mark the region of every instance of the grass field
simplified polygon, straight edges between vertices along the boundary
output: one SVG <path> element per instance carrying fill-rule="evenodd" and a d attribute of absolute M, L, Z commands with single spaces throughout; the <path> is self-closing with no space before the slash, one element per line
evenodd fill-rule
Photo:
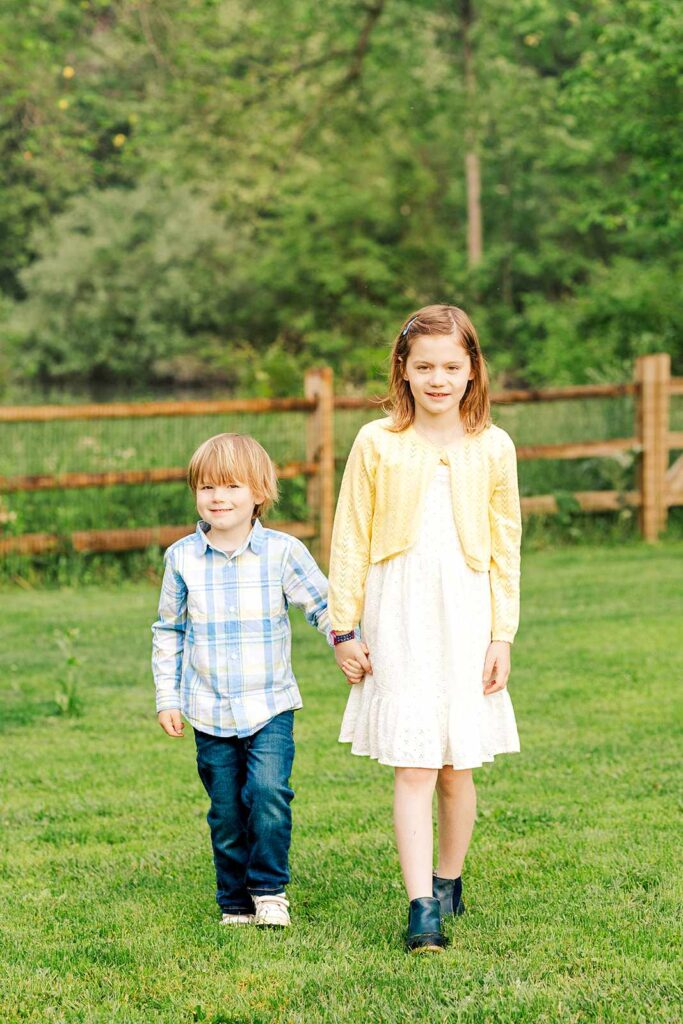
<path fill-rule="evenodd" d="M 495 1022 L 678 1022 L 680 1018 L 680 748 L 682 649 L 681 542 L 658 547 L 582 548 L 526 556 L 523 579 L 523 626 L 514 650 L 512 691 L 524 750 L 478 772 L 479 818 L 464 878 L 468 914 L 448 928 L 453 944 L 442 957 L 410 958 L 401 950 L 406 907 L 391 831 L 391 770 L 350 755 L 335 739 L 347 691 L 322 638 L 295 617 L 295 665 L 307 706 L 297 715 L 292 900 L 294 926 L 286 933 L 221 929 L 217 922 L 204 793 L 195 772 L 193 740 L 171 741 L 156 726 L 148 661 L 156 594 L 150 586 L 54 591 L 2 590 L 1 665 L 0 1021 L 129 1024 L 272 1024 Z M 60 683 L 70 672 L 83 710 L 78 718 L 56 713 Z M 53 633 L 76 627 L 75 666 L 69 667 Z"/>

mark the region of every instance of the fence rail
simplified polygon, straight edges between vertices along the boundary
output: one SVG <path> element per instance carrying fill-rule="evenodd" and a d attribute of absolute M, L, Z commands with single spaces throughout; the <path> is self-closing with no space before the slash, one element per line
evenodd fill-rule
<path fill-rule="evenodd" d="M 683 505 L 683 454 L 669 467 L 669 451 L 683 450 L 683 432 L 669 431 L 670 397 L 683 395 L 683 378 L 671 377 L 669 355 L 657 354 L 638 358 L 632 383 L 493 392 L 493 405 L 633 396 L 636 404 L 632 437 L 553 444 L 518 445 L 518 459 L 553 459 L 612 458 L 626 452 L 638 457 L 638 487 L 631 491 L 577 491 L 572 496 L 580 509 L 587 512 L 618 510 L 627 507 L 638 509 L 641 533 L 647 541 L 655 541 L 666 525 L 669 506 Z M 281 479 L 306 478 L 309 521 L 280 523 L 277 527 L 309 541 L 323 566 L 328 561 L 335 497 L 334 415 L 336 410 L 379 410 L 381 399 L 334 396 L 333 374 L 329 367 L 307 372 L 304 398 L 133 403 L 69 406 L 0 407 L 0 423 L 15 423 L 215 415 L 306 412 L 306 459 L 282 464 L 277 470 Z M 49 533 L 31 533 L 0 538 L 0 555 L 11 553 L 34 554 L 71 548 L 79 552 L 118 551 L 168 545 L 194 528 L 192 524 L 134 528 L 77 531 L 65 536 Z M 185 478 L 185 466 L 148 469 L 0 476 L 0 493 L 178 482 Z M 522 497 L 523 514 L 551 514 L 558 511 L 558 501 L 553 494 Z"/>
<path fill-rule="evenodd" d="M 300 411 L 313 412 L 316 407 L 315 401 L 298 398 L 256 398 L 237 400 L 218 400 L 87 404 L 68 406 L 45 405 L 0 407 L 0 422 L 40 422 L 62 420 L 87 420 L 168 417 L 226 414 Z"/>
<path fill-rule="evenodd" d="M 45 474 L 18 476 L 0 476 L 0 493 L 61 489 L 76 489 L 126 484 L 130 485 L 152 483 L 180 482 L 186 480 L 186 467 L 172 467 L 95 473 L 79 472 L 80 473 Z M 315 476 L 319 469 L 315 462 L 300 461 L 288 463 L 277 468 L 278 479 L 289 479 L 299 476 Z"/>

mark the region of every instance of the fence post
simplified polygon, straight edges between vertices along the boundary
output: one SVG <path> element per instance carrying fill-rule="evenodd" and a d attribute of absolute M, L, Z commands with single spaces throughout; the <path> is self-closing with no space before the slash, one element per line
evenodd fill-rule
<path fill-rule="evenodd" d="M 639 485 L 641 498 L 640 517 L 641 534 L 646 542 L 655 542 L 666 527 L 668 511 L 666 488 L 666 474 L 668 462 L 670 356 L 667 352 L 638 357 L 635 368 L 636 398 L 636 435 L 639 439 L 641 450 L 639 473 Z"/>
<path fill-rule="evenodd" d="M 317 474 L 308 480 L 307 497 L 309 509 L 316 514 L 318 525 L 317 541 L 312 545 L 314 555 L 324 570 L 328 569 L 334 508 L 335 480 L 334 425 L 334 388 L 333 371 L 329 366 L 307 371 L 305 377 L 305 398 L 317 401 L 316 409 L 308 416 L 306 459 L 319 465 Z"/>

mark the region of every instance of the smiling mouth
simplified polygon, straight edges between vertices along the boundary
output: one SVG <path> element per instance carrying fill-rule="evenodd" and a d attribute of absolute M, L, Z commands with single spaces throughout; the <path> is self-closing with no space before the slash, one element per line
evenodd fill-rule
<path fill-rule="evenodd" d="M 448 397 L 448 393 L 437 393 L 427 392 L 427 396 L 434 398 L 443 398 Z"/>

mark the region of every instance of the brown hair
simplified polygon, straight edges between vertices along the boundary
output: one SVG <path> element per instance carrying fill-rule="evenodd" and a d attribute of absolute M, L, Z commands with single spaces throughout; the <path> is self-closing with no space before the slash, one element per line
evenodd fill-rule
<path fill-rule="evenodd" d="M 254 518 L 258 518 L 270 508 L 278 498 L 278 486 L 274 464 L 265 449 L 253 438 L 246 435 L 223 433 L 207 439 L 193 454 L 188 467 L 187 478 L 189 486 L 195 494 L 201 484 L 226 485 L 236 483 L 247 485 L 254 493 L 264 496 L 264 501 L 254 507 Z"/>
<path fill-rule="evenodd" d="M 387 410 L 393 418 L 392 431 L 400 432 L 411 425 L 415 417 L 415 404 L 409 383 L 402 377 L 412 343 L 417 337 L 425 335 L 455 335 L 467 352 L 470 358 L 473 375 L 460 402 L 460 414 L 467 433 L 478 433 L 490 424 L 490 407 L 488 374 L 475 328 L 466 313 L 458 307 L 439 303 L 423 307 L 406 318 L 394 342 L 391 354 Z"/>

